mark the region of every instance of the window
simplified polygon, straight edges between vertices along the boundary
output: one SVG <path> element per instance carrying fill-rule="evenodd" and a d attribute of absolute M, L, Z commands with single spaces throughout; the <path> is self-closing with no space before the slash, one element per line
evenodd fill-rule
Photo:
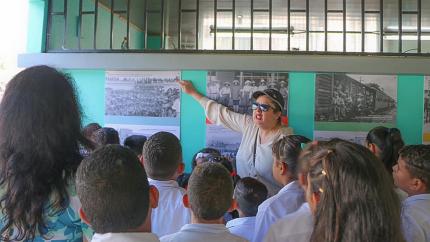
<path fill-rule="evenodd" d="M 430 1 L 416 0 L 49 0 L 49 11 L 46 51 L 50 52 L 65 51 L 116 51 L 120 52 L 153 50 L 234 51 L 299 52 L 314 52 L 321 53 L 334 52 L 339 54 L 356 53 L 391 54 L 427 54 L 430 50 Z"/>

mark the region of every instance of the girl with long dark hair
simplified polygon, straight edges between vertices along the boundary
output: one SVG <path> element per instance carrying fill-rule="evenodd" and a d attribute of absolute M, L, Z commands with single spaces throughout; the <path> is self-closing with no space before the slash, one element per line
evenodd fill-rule
<path fill-rule="evenodd" d="M 366 138 L 366 144 L 367 148 L 379 158 L 383 163 L 385 167 L 389 174 L 392 174 L 393 170 L 392 168 L 397 162 L 399 150 L 404 146 L 404 142 L 402 138 L 400 130 L 396 128 L 389 128 L 382 126 L 378 126 L 369 131 Z"/>
<path fill-rule="evenodd" d="M 17 74 L 8 84 L 0 105 L 0 228 L 1 240 L 55 240 L 82 241 L 84 226 L 79 217 L 78 212 L 80 204 L 77 198 L 74 186 L 74 176 L 82 158 L 79 152 L 79 143 L 87 142 L 80 132 L 81 124 L 81 113 L 71 80 L 68 76 L 50 67 L 44 66 L 36 66 L 24 70 Z"/>
<path fill-rule="evenodd" d="M 393 184 L 382 163 L 377 161 L 374 155 L 363 146 L 344 141 L 336 143 L 333 147 L 326 147 L 319 151 L 311 158 L 308 176 L 307 197 L 312 212 L 315 218 L 314 228 L 311 238 L 311 242 L 321 242 L 325 241 L 340 242 L 358 241 L 363 242 L 376 242 L 383 241 L 404 242 L 400 226 L 400 202 L 393 188 Z"/>

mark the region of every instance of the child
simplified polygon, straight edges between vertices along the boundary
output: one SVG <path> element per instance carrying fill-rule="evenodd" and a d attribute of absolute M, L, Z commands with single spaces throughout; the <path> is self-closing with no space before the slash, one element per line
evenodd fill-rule
<path fill-rule="evenodd" d="M 99 148 L 104 146 L 108 144 L 119 144 L 120 142 L 119 136 L 118 132 L 114 129 L 109 127 L 105 127 L 97 130 L 92 133 L 91 140 L 96 148 Z"/>
<path fill-rule="evenodd" d="M 238 181 L 234 190 L 234 198 L 236 202 L 236 208 L 239 213 L 239 218 L 234 219 L 228 222 L 226 226 L 231 233 L 251 241 L 253 240 L 253 232 L 255 229 L 255 217 L 257 213 L 258 207 L 267 197 L 268 193 L 267 189 L 264 184 L 253 178 L 249 177 L 245 177 Z"/>
<path fill-rule="evenodd" d="M 313 217 L 309 205 L 306 201 L 298 210 L 279 220 L 271 226 L 264 240 L 266 242 L 275 242 L 279 241 L 286 242 L 309 242 L 309 240 L 313 230 Z M 300 155 L 298 166 L 298 180 L 302 188 L 306 191 L 307 185 L 307 175 L 309 167 L 309 159 L 325 146 L 329 143 L 324 141 L 316 142 L 316 141 L 307 146 Z"/>
<path fill-rule="evenodd" d="M 215 242 L 226 241 L 241 242 L 246 240 L 230 233 L 223 223 L 223 216 L 233 205 L 233 181 L 228 171 L 220 164 L 210 162 L 206 162 L 197 166 L 194 170 L 190 178 L 188 186 L 188 194 L 184 198 L 184 204 L 191 209 L 191 224 L 184 225 L 179 232 L 162 237 L 160 241 L 167 242 L 199 242 L 203 241 L 208 242 Z"/>
<path fill-rule="evenodd" d="M 253 242 L 260 242 L 264 239 L 271 225 L 278 220 L 295 211 L 305 202 L 305 195 L 297 180 L 296 172 L 297 168 L 297 162 L 301 149 L 301 144 L 311 141 L 305 137 L 298 135 L 290 135 L 285 137 L 284 137 L 273 144 L 272 153 L 274 160 L 272 170 L 274 179 L 284 187 L 274 196 L 268 199 L 259 206 L 256 218 L 256 228 Z"/>
<path fill-rule="evenodd" d="M 83 135 L 85 139 L 80 142 L 80 147 L 79 145 L 80 153 L 83 157 L 84 158 L 90 155 L 90 154 L 95 148 L 95 146 L 91 140 L 91 137 L 94 132 L 101 128 L 103 128 L 97 123 L 91 123 L 82 128 L 82 135 Z"/>
<path fill-rule="evenodd" d="M 82 133 L 85 138 L 89 140 L 90 140 L 93 133 L 97 130 L 101 128 L 103 128 L 97 123 L 91 123 L 82 128 Z"/>
<path fill-rule="evenodd" d="M 308 202 L 315 220 L 314 227 L 311 237 L 310 242 L 329 241 L 337 241 L 341 242 L 358 241 L 368 242 L 381 241 L 400 242 L 404 241 L 400 228 L 400 202 L 394 190 L 391 180 L 384 167 L 369 150 L 360 145 L 345 141 L 342 141 L 331 147 L 324 148 L 316 153 L 309 161 L 308 184 L 306 193 Z"/>
<path fill-rule="evenodd" d="M 147 137 L 143 135 L 130 135 L 132 136 L 128 136 L 124 141 L 124 146 L 134 151 L 136 155 L 140 158 L 141 155 L 145 141 L 146 143 Z"/>
<path fill-rule="evenodd" d="M 387 171 L 391 178 L 393 171 L 393 167 L 397 162 L 400 150 L 404 145 L 401 135 L 400 131 L 396 128 L 389 128 L 381 126 L 377 126 L 368 132 L 365 143 L 367 147 L 377 158 L 383 162 Z M 399 197 L 401 201 L 405 200 L 408 196 L 405 192 L 398 188 L 394 188 Z"/>
<path fill-rule="evenodd" d="M 206 159 L 209 155 L 220 156 L 221 156 L 221 153 L 217 150 L 213 148 L 208 147 L 200 150 L 196 153 L 194 155 L 191 162 L 192 168 L 193 171 L 195 167 L 196 166 L 201 163 L 207 161 L 207 159 Z M 184 173 L 179 176 L 178 175 L 177 181 L 180 186 L 185 189 L 187 189 L 189 177 L 190 177 L 190 173 Z"/>
<path fill-rule="evenodd" d="M 398 157 L 399 151 L 404 145 L 400 131 L 396 128 L 389 128 L 381 126 L 377 126 L 368 132 L 365 143 L 368 149 L 380 159 L 384 164 L 389 174 L 392 174 L 392 167 L 396 164 Z"/>
<path fill-rule="evenodd" d="M 77 171 L 76 178 L 77 193 L 82 204 L 80 211 L 81 218 L 90 225 L 96 233 L 92 239 L 93 242 L 100 241 L 121 241 L 125 242 L 140 241 L 154 242 L 159 241 L 155 234 L 151 234 L 151 208 L 157 207 L 158 193 L 155 187 L 149 186 L 144 169 L 135 155 L 132 151 L 119 145 L 108 145 L 97 150 L 90 156 L 83 160 Z"/>
<path fill-rule="evenodd" d="M 400 150 L 398 162 L 393 168 L 393 176 L 395 185 L 407 193 L 408 197 L 402 204 L 402 224 L 405 237 L 408 242 L 426 242 L 430 241 L 430 146 L 426 145 L 409 145 Z"/>
<path fill-rule="evenodd" d="M 148 180 L 150 184 L 155 186 L 159 191 L 159 203 L 157 209 L 154 209 L 152 215 L 152 232 L 156 234 L 160 237 L 169 234 L 177 232 L 184 225 L 190 222 L 190 210 L 184 206 L 182 201 L 186 191 L 178 185 L 176 178 L 184 171 L 184 165 L 182 162 L 182 152 L 180 142 L 176 136 L 167 132 L 158 132 L 150 137 L 144 144 L 142 156 L 141 158 L 148 176 Z"/>
<path fill-rule="evenodd" d="M 208 147 L 200 150 L 193 156 L 192 163 L 192 170 L 194 170 L 194 169 L 197 165 L 202 163 L 208 161 L 208 157 L 213 156 L 211 157 L 221 156 L 221 154 L 219 150 L 212 148 Z"/>

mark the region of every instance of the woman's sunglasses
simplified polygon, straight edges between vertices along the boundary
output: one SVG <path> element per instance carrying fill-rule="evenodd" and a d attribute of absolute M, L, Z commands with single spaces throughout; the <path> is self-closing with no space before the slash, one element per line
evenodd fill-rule
<path fill-rule="evenodd" d="M 270 110 L 270 108 L 274 109 L 273 107 L 267 104 L 262 104 L 255 102 L 253 102 L 252 105 L 252 110 L 260 109 L 261 111 L 266 112 Z"/>

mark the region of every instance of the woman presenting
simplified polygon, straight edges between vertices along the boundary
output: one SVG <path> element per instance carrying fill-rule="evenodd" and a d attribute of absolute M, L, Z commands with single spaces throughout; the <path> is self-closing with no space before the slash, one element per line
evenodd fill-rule
<path fill-rule="evenodd" d="M 242 177 L 253 177 L 264 183 L 269 191 L 269 195 L 274 195 L 283 187 L 274 180 L 272 173 L 272 165 L 273 161 L 272 154 L 272 144 L 277 140 L 283 136 L 292 134 L 292 129 L 282 125 L 281 119 L 284 102 L 282 95 L 276 89 L 269 89 L 254 92 L 252 96 L 254 100 L 252 104 L 253 112 L 251 116 L 234 112 L 230 110 L 226 107 L 200 94 L 189 81 L 177 81 L 183 91 L 193 97 L 205 110 L 207 118 L 217 125 L 221 125 L 234 131 L 242 133 L 242 138 L 240 146 L 236 156 L 237 174 Z"/>

